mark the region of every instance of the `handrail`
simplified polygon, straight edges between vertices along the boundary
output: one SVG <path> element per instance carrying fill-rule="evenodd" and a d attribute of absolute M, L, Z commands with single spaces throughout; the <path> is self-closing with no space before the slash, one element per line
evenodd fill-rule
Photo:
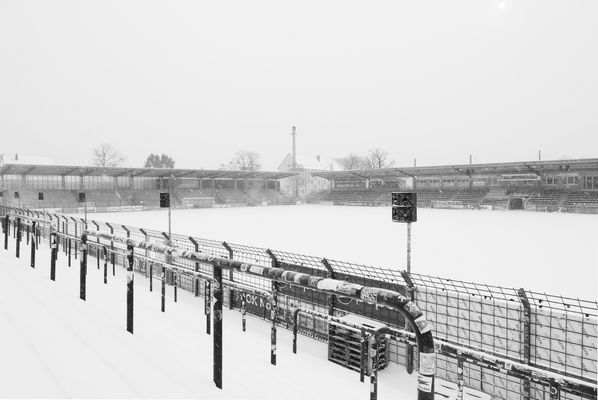
<path fill-rule="evenodd" d="M 420 367 L 419 378 L 423 381 L 430 382 L 430 385 L 418 385 L 418 400 L 434 400 L 434 379 L 436 368 L 436 358 L 433 337 L 431 331 L 431 325 L 417 306 L 399 293 L 390 290 L 360 285 L 334 279 L 319 277 L 278 268 L 260 266 L 220 257 L 211 256 L 188 250 L 182 250 L 172 246 L 127 238 L 123 238 L 115 235 L 95 231 L 85 230 L 83 234 L 121 243 L 130 246 L 144 249 L 197 262 L 210 264 L 216 269 L 231 269 L 251 275 L 267 278 L 275 281 L 317 290 L 321 292 L 356 299 L 364 302 L 394 309 L 403 315 L 415 332 L 417 345 L 420 356 L 420 362 L 425 368 Z"/>

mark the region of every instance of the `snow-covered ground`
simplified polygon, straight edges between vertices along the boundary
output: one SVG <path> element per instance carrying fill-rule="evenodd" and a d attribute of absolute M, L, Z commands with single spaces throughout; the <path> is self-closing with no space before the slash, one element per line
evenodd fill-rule
<path fill-rule="evenodd" d="M 202 300 L 180 290 L 178 303 L 173 302 L 172 287 L 168 287 L 166 313 L 160 312 L 160 291 L 149 292 L 148 280 L 140 275 L 135 275 L 135 335 L 130 335 L 125 328 L 125 271 L 117 267 L 116 277 L 109 276 L 108 285 L 103 285 L 103 271 L 96 269 L 93 259 L 89 262 L 87 301 L 79 300 L 79 268 L 77 262 L 70 268 L 66 266 L 64 255 L 59 253 L 56 282 L 49 281 L 49 251 L 45 243 L 40 247 L 36 269 L 29 267 L 29 253 L 26 246 L 20 259 L 14 257 L 14 242 L 11 238 L 10 251 L 0 250 L 0 398 L 214 398 L 249 399 L 369 399 L 369 383 L 360 383 L 358 374 L 327 361 L 327 345 L 300 335 L 297 356 L 291 353 L 291 332 L 282 328 L 278 330 L 278 366 L 270 366 L 270 324 L 249 316 L 247 332 L 241 332 L 240 313 L 224 309 L 223 370 L 223 390 L 216 389 L 212 381 L 212 337 L 206 334 Z M 395 366 L 379 372 L 379 399 L 416 399 L 416 375 L 408 376 L 402 367 Z"/>
<path fill-rule="evenodd" d="M 461 280 L 526 289 L 592 300 L 598 298 L 598 215 L 509 211 L 418 209 L 418 222 L 412 224 L 412 271 L 416 272 Z M 350 207 L 305 205 L 301 206 L 286 206 L 177 210 L 173 211 L 172 229 L 175 233 L 306 254 L 396 269 L 405 269 L 406 251 L 406 225 L 391 222 L 390 207 Z M 167 231 L 167 210 L 140 212 L 90 214 L 93 219 Z"/>

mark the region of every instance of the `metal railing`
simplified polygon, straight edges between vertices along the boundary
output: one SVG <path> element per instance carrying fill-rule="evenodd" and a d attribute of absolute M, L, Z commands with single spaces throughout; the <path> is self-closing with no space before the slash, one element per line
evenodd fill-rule
<path fill-rule="evenodd" d="M 462 346 L 473 351 L 480 351 L 503 360 L 545 370 L 562 377 L 562 382 L 571 379 L 587 383 L 585 389 L 545 379 L 526 379 L 509 373 L 503 368 L 491 368 L 484 364 L 468 362 L 460 369 L 466 372 L 459 378 L 460 362 L 449 352 L 439 351 L 436 376 L 454 382 L 462 381 L 469 387 L 486 392 L 500 399 L 521 399 L 542 398 L 557 386 L 562 399 L 595 398 L 598 302 L 582 300 L 518 289 L 494 286 L 379 268 L 329 259 L 212 240 L 172 234 L 172 244 L 176 248 L 247 263 L 263 267 L 271 267 L 308 274 L 317 277 L 331 277 L 359 285 L 383 288 L 408 295 L 407 279 L 411 279 L 415 285 L 415 302 L 431 323 L 438 341 Z M 399 312 L 340 295 L 324 294 L 309 288 L 286 283 L 279 288 L 277 319 L 279 325 L 292 328 L 292 311 L 297 307 L 308 308 L 318 312 L 339 316 L 352 313 L 382 322 L 393 328 L 402 328 L 406 320 Z M 88 221 L 89 229 L 148 242 L 167 243 L 168 236 L 163 232 L 96 221 Z M 232 270 L 223 276 L 223 282 L 240 282 L 256 289 L 271 290 L 271 281 L 259 276 L 251 276 Z M 327 340 L 328 323 L 314 317 L 302 324 L 302 331 L 309 331 L 314 338 Z M 59 228 L 70 234 L 83 232 L 85 222 L 75 219 L 69 220 L 55 214 L 43 213 L 43 219 L 66 222 Z M 389 360 L 401 364 L 408 363 L 406 348 L 411 344 L 390 340 Z M 243 307 L 246 312 L 271 320 L 271 313 L 257 301 L 254 305 L 246 301 Z M 230 308 L 241 308 L 242 290 L 230 289 L 224 297 Z M 181 276 L 176 284 L 201 296 L 202 290 L 191 277 Z M 210 274 L 211 269 L 190 260 L 175 260 L 177 265 Z M 41 214 L 35 211 L 4 208 L 3 212 L 34 216 Z M 157 261 L 168 262 L 166 255 L 151 254 Z M 118 244 L 112 242 L 111 247 L 118 248 Z M 116 258 L 115 263 L 126 263 Z"/>

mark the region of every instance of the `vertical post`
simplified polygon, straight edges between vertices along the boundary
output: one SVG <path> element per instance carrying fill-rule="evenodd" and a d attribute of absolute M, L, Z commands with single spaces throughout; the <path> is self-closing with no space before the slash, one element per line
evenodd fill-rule
<path fill-rule="evenodd" d="M 410 273 L 411 271 L 411 222 L 408 222 L 407 225 L 407 272 Z"/>
<path fill-rule="evenodd" d="M 146 278 L 148 273 L 147 266 L 148 263 L 147 258 L 149 258 L 149 250 L 147 249 L 145 249 L 145 254 L 146 260 L 144 261 L 145 271 Z M 147 242 L 149 242 L 149 237 L 147 233 L 144 229 L 140 228 L 139 230 L 144 236 L 144 240 Z"/>
<path fill-rule="evenodd" d="M 176 271 L 173 271 L 173 277 L 174 295 L 174 301 L 176 304 L 177 300 L 177 275 Z"/>
<path fill-rule="evenodd" d="M 531 355 L 531 308 L 529 300 L 524 289 L 520 288 L 518 291 L 518 296 L 523 307 L 524 314 L 523 327 L 523 360 L 526 364 L 530 365 Z M 531 396 L 530 384 L 529 380 L 523 380 L 523 396 L 524 400 L 529 400 Z"/>
<path fill-rule="evenodd" d="M 133 334 L 133 324 L 134 302 L 134 274 L 133 270 L 134 258 L 134 248 L 132 245 L 128 245 L 127 248 L 128 252 L 127 285 L 127 331 Z"/>
<path fill-rule="evenodd" d="M 301 309 L 297 308 L 296 308 L 293 313 L 293 323 L 292 327 L 293 335 L 293 341 L 292 348 L 293 354 L 297 354 L 297 344 L 298 324 L 298 315 Z"/>
<path fill-rule="evenodd" d="M 98 246 L 95 249 L 96 254 L 97 268 L 99 271 L 100 267 L 100 247 Z M 92 221 L 96 228 L 96 231 L 99 233 L 100 230 L 99 225 L 96 221 Z M 99 244 L 100 240 L 98 235 L 97 239 L 97 243 Z"/>
<path fill-rule="evenodd" d="M 49 240 L 50 242 L 51 252 L 50 275 L 50 280 L 55 281 L 56 262 L 58 250 L 58 239 L 57 234 L 55 231 L 51 231 Z"/>
<path fill-rule="evenodd" d="M 214 325 L 213 346 L 213 376 L 215 384 L 218 388 L 222 389 L 222 345 L 223 347 L 222 339 L 222 303 L 223 299 L 222 286 L 222 269 L 219 267 L 213 266 L 214 286 L 214 304 L 213 321 Z"/>
<path fill-rule="evenodd" d="M 370 400 L 377 400 L 377 360 L 377 342 L 375 334 L 371 335 L 370 357 L 371 361 L 370 378 Z"/>
<path fill-rule="evenodd" d="M 329 315 L 333 316 L 336 302 L 336 296 L 332 294 L 328 294 L 328 315 Z M 323 265 L 324 265 L 328 272 L 328 278 L 335 279 L 336 279 L 336 276 L 334 271 L 331 265 L 328 260 L 325 258 L 321 261 Z"/>
<path fill-rule="evenodd" d="M 204 284 L 204 313 L 206 316 L 206 332 L 207 334 L 211 334 L 211 282 L 207 280 L 206 280 Z"/>
<path fill-rule="evenodd" d="M 464 383 L 463 374 L 464 362 L 463 358 L 459 355 L 457 359 L 457 387 L 458 391 L 457 396 L 457 400 L 462 400 L 463 398 L 463 387 Z"/>
<path fill-rule="evenodd" d="M 149 275 L 150 287 L 150 292 L 154 291 L 153 290 L 153 264 L 154 263 L 150 262 L 149 267 L 149 271 L 150 277 Z"/>
<path fill-rule="evenodd" d="M 364 327 L 361 327 L 360 346 L 360 382 L 364 382 L 364 378 L 365 372 L 367 368 L 367 351 L 368 337 Z"/>
<path fill-rule="evenodd" d="M 246 330 L 246 303 L 245 296 L 241 295 L 241 305 L 242 325 L 242 331 L 245 332 Z"/>
<path fill-rule="evenodd" d="M 107 284 L 107 272 L 108 266 L 107 268 L 108 262 L 108 254 L 107 247 L 105 246 L 103 246 L 104 270 L 103 272 L 104 284 Z"/>
<path fill-rule="evenodd" d="M 7 213 L 4 218 L 4 228 L 5 226 L 4 235 L 4 249 L 7 250 L 8 250 L 8 241 L 10 229 L 10 221 L 9 216 Z"/>
<path fill-rule="evenodd" d="M 405 295 L 412 301 L 416 300 L 415 299 L 415 285 L 411 277 L 409 272 L 405 271 L 401 271 L 401 275 L 407 286 Z M 407 373 L 412 375 L 414 368 L 414 350 L 412 345 L 406 342 L 406 362 L 405 364 Z M 408 322 L 405 319 L 405 328 L 408 332 L 412 330 Z"/>
<path fill-rule="evenodd" d="M 36 249 L 35 240 L 34 234 L 35 236 L 36 223 L 37 222 L 33 221 L 29 235 L 31 235 L 30 241 L 31 251 L 31 267 L 35 269 L 35 259 L 36 253 L 35 254 Z"/>
<path fill-rule="evenodd" d="M 228 252 L 228 256 L 230 260 L 232 260 L 234 254 L 233 249 L 229 246 L 227 242 L 223 242 L 222 244 Z M 232 310 L 233 308 L 233 289 L 229 290 L 229 309 Z M 233 271 L 234 270 L 230 269 L 228 270 L 229 274 L 229 279 L 231 282 L 234 281 L 233 276 Z"/>
<path fill-rule="evenodd" d="M 168 239 L 169 237 L 168 245 L 172 244 L 171 243 L 170 239 L 171 239 L 171 203 L 169 203 L 168 212 Z M 172 201 L 172 198 L 171 199 Z"/>
<path fill-rule="evenodd" d="M 81 251 L 82 251 L 80 263 L 80 299 L 86 301 L 86 285 L 87 263 L 87 236 L 84 232 L 81 237 Z"/>
<path fill-rule="evenodd" d="M 271 364 L 276 366 L 276 359 L 277 337 L 277 314 L 278 304 L 277 306 L 278 297 L 279 285 L 277 281 L 272 281 L 272 294 L 271 317 Z"/>
<path fill-rule="evenodd" d="M 195 297 L 199 297 L 199 292 L 200 292 L 199 288 L 200 282 L 199 278 L 196 276 L 194 280 L 194 291 Z M 190 236 L 189 239 L 194 246 L 194 248 L 195 252 L 199 252 L 199 247 L 197 242 L 194 238 Z M 195 272 L 199 272 L 199 264 L 200 263 L 196 262 L 194 268 L 195 266 Z"/>
<path fill-rule="evenodd" d="M 21 231 L 21 221 L 20 217 L 17 217 L 16 220 L 16 225 L 17 223 L 16 230 L 16 257 L 19 258 L 20 258 L 20 251 Z"/>
<path fill-rule="evenodd" d="M 71 217 L 74 222 L 74 236 L 77 237 L 78 237 L 78 225 L 77 221 L 73 218 Z M 78 244 L 76 240 L 74 243 L 74 259 L 77 260 L 78 254 Z"/>
<path fill-rule="evenodd" d="M 161 277 L 161 311 L 165 313 L 165 294 L 166 276 L 166 270 L 165 266 L 162 266 Z"/>
<path fill-rule="evenodd" d="M 110 242 L 111 255 L 110 255 L 112 267 L 113 276 L 115 276 L 115 259 L 114 246 L 114 242 L 112 239 Z M 108 223 L 106 223 L 106 224 L 110 230 L 110 234 L 112 235 L 114 234 L 114 230 L 113 226 Z"/>
<path fill-rule="evenodd" d="M 29 245 L 30 239 L 30 227 L 29 225 L 25 225 L 26 242 L 27 245 Z"/>
<path fill-rule="evenodd" d="M 71 267 L 71 259 L 72 245 L 72 241 L 69 237 L 68 240 L 68 266 Z"/>
<path fill-rule="evenodd" d="M 271 287 L 272 294 L 271 315 L 271 364 L 276 366 L 276 356 L 277 330 L 276 332 L 278 300 L 279 285 L 277 281 L 272 280 Z M 269 249 L 267 249 L 266 252 L 271 258 L 271 267 L 275 269 L 278 265 L 278 261 L 274 253 Z"/>

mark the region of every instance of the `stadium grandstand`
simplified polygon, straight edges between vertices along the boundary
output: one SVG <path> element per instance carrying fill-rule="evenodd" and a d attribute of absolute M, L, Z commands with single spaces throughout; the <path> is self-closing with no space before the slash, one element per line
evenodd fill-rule
<path fill-rule="evenodd" d="M 240 171 L 219 170 L 136 168 L 114 167 L 69 166 L 7 163 L 0 167 L 0 193 L 2 197 L 2 204 L 34 209 L 46 209 L 71 212 L 83 207 L 78 202 L 78 193 L 86 192 L 86 208 L 92 212 L 139 210 L 157 208 L 159 204 L 159 193 L 171 190 L 171 202 L 173 207 L 188 208 L 288 204 L 293 203 L 291 199 L 280 192 L 280 180 L 295 174 L 291 172 Z"/>
<path fill-rule="evenodd" d="M 329 180 L 329 189 L 310 195 L 310 201 L 328 204 L 343 205 L 360 205 L 373 206 L 390 204 L 390 193 L 408 187 L 418 192 L 418 205 L 423 207 L 450 208 L 520 209 L 540 211 L 554 211 L 598 213 L 598 158 L 567 160 L 454 165 L 340 171 L 312 171 L 313 175 Z"/>

